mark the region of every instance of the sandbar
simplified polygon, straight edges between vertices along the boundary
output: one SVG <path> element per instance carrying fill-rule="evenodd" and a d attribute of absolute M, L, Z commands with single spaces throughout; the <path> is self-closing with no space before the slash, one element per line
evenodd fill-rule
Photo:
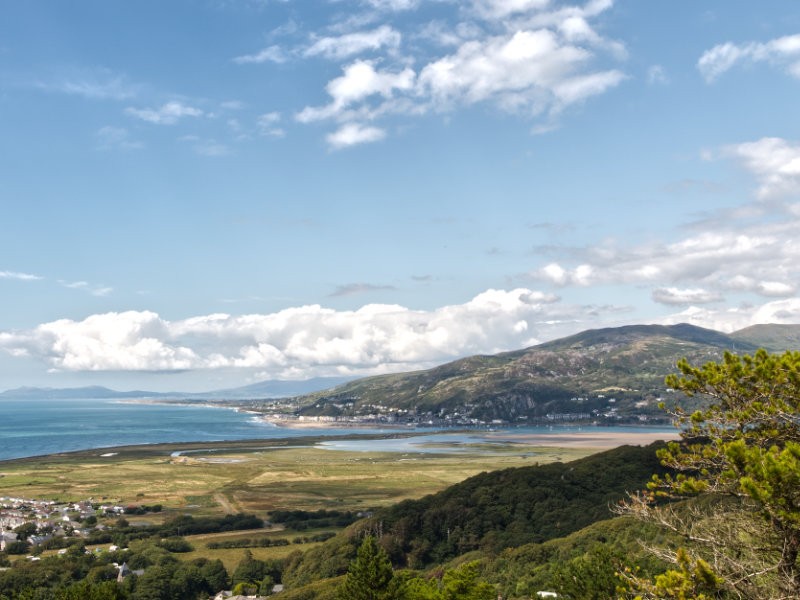
<path fill-rule="evenodd" d="M 589 448 L 608 449 L 626 445 L 638 445 L 643 446 L 661 440 L 673 440 L 678 439 L 679 433 L 677 429 L 673 431 L 656 431 L 644 430 L 640 432 L 622 431 L 590 431 L 584 430 L 576 432 L 519 433 L 509 432 L 491 432 L 485 434 L 486 439 L 516 442 L 522 444 L 539 446 L 573 448 Z"/>

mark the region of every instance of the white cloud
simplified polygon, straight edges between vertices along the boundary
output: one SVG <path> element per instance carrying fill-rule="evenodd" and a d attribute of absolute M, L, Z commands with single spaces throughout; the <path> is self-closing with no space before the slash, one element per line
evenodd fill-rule
<path fill-rule="evenodd" d="M 371 31 L 357 32 L 334 37 L 323 37 L 317 40 L 304 52 L 304 56 L 322 56 L 329 59 L 340 60 L 367 51 L 375 51 L 385 47 L 391 49 L 397 49 L 401 42 L 401 34 L 385 24 Z"/>
<path fill-rule="evenodd" d="M 550 0 L 474 0 L 474 7 L 479 14 L 488 19 L 504 19 L 522 13 L 527 13 L 544 9 L 550 5 Z"/>
<path fill-rule="evenodd" d="M 671 287 L 665 288 L 658 288 L 653 291 L 652 296 L 654 301 L 662 304 L 671 305 L 706 304 L 721 301 L 723 298 L 721 294 L 717 292 L 708 291 L 701 288 L 692 288 L 684 289 Z"/>
<path fill-rule="evenodd" d="M 235 57 L 233 60 L 236 64 L 261 64 L 267 62 L 271 62 L 280 64 L 285 62 L 289 59 L 283 49 L 276 45 L 273 45 L 263 49 L 257 53 Z"/>
<path fill-rule="evenodd" d="M 800 271 L 800 204 L 776 200 L 780 196 L 800 193 L 800 147 L 779 138 L 765 138 L 757 141 L 725 147 L 722 154 L 736 159 L 759 183 L 757 197 L 771 202 L 752 202 L 740 207 L 725 209 L 693 224 L 670 243 L 654 241 L 636 246 L 621 244 L 612 240 L 582 249 L 564 249 L 563 256 L 537 267 L 529 274 L 533 280 L 546 281 L 555 286 L 633 285 L 652 287 L 652 300 L 665 304 L 697 304 L 717 301 L 730 294 L 752 294 L 768 298 L 793 296 L 797 293 Z"/>
<path fill-rule="evenodd" d="M 329 82 L 326 89 L 333 101 L 324 107 L 307 107 L 295 116 L 298 121 L 305 123 L 337 117 L 352 105 L 377 95 L 383 98 L 389 98 L 398 90 L 405 91 L 413 89 L 415 75 L 412 69 L 408 68 L 398 72 L 383 71 L 376 69 L 372 61 L 357 60 L 344 68 L 343 75 Z"/>
<path fill-rule="evenodd" d="M 491 353 L 530 345 L 574 329 L 594 318 L 584 307 L 562 305 L 554 295 L 522 288 L 511 290 L 488 290 L 465 303 L 419 312 L 398 305 L 367 305 L 355 311 L 337 311 L 316 305 L 291 308 L 276 313 L 235 316 L 214 314 L 170 322 L 149 311 L 96 314 L 79 321 L 64 319 L 47 323 L 29 330 L 0 333 L 0 347 L 10 353 L 38 358 L 56 369 L 72 371 L 150 371 L 229 368 L 261 368 L 276 377 L 292 375 L 302 370 L 306 377 L 333 372 L 365 373 L 375 369 L 400 370 L 477 353 Z"/>
<path fill-rule="evenodd" d="M 27 273 L 11 271 L 0 271 L 0 279 L 9 279 L 23 281 L 35 281 L 44 279 L 40 276 L 36 275 Z"/>
<path fill-rule="evenodd" d="M 381 10 L 386 10 L 396 12 L 415 9 L 418 6 L 421 0 L 365 0 L 367 4 L 374 8 Z"/>
<path fill-rule="evenodd" d="M 606 92 L 619 85 L 626 77 L 623 71 L 598 65 L 604 52 L 616 60 L 623 60 L 627 53 L 624 45 L 601 34 L 592 21 L 613 5 L 613 0 L 592 0 L 581 6 L 557 5 L 549 0 L 477 0 L 464 6 L 450 5 L 457 14 L 457 19 L 438 18 L 428 22 L 411 36 L 404 55 L 400 56 L 401 33 L 385 23 L 369 31 L 348 32 L 336 37 L 322 37 L 303 52 L 305 56 L 321 55 L 340 60 L 366 50 L 379 55 L 368 61 L 360 60 L 346 66 L 343 75 L 330 81 L 325 88 L 333 100 L 324 106 L 307 106 L 296 114 L 297 120 L 304 123 L 327 120 L 349 123 L 373 122 L 392 116 L 416 116 L 432 112 L 449 113 L 469 105 L 484 104 L 530 119 L 543 119 L 545 123 L 534 123 L 533 132 L 556 129 L 559 116 L 569 107 Z M 437 54 L 435 47 L 448 49 L 448 55 Z M 380 18 L 380 14 L 370 13 L 372 19 Z"/>
<path fill-rule="evenodd" d="M 148 108 L 144 109 L 140 109 L 131 107 L 126 108 L 125 112 L 130 115 L 150 123 L 170 125 L 177 123 L 178 120 L 184 117 L 200 117 L 204 115 L 203 111 L 194 107 L 187 105 L 177 101 L 172 101 L 166 103 L 160 107 L 155 109 Z"/>
<path fill-rule="evenodd" d="M 548 109 L 556 111 L 617 85 L 625 77 L 620 71 L 584 72 L 583 68 L 592 56 L 586 49 L 563 43 L 554 32 L 544 29 L 532 31 L 520 31 L 479 41 L 469 41 L 460 46 L 456 53 L 442 58 L 424 67 L 419 76 L 420 86 L 432 99 L 439 108 L 492 100 L 507 110 L 537 115 Z"/>
<path fill-rule="evenodd" d="M 767 63 L 784 67 L 792 76 L 800 78 L 800 33 L 775 39 L 765 43 L 755 42 L 740 44 L 728 42 L 715 46 L 703 54 L 698 61 L 697 67 L 706 81 L 710 83 L 738 64 Z"/>
<path fill-rule="evenodd" d="M 382 129 L 357 123 L 346 123 L 336 131 L 326 136 L 326 140 L 331 147 L 335 149 L 339 149 L 365 143 L 369 143 L 379 141 L 385 138 L 386 132 Z"/>
<path fill-rule="evenodd" d="M 578 257 L 582 262 L 573 268 L 563 262 L 553 262 L 537 269 L 531 275 L 533 279 L 546 281 L 558 286 L 581 286 L 629 284 L 658 286 L 653 294 L 654 301 L 670 304 L 679 304 L 696 292 L 694 303 L 716 300 L 715 294 L 727 292 L 746 292 L 768 297 L 793 295 L 796 290 L 795 282 L 800 280 L 800 245 L 795 240 L 800 237 L 800 220 L 793 218 L 784 222 L 752 225 L 737 229 L 701 232 L 669 244 L 657 243 L 635 247 L 624 248 L 610 243 L 585 249 Z M 665 284 L 679 284 L 697 286 L 709 291 L 710 296 L 703 296 L 702 291 L 692 288 L 682 290 Z"/>
<path fill-rule="evenodd" d="M 781 138 L 766 137 L 756 141 L 727 146 L 724 150 L 725 154 L 739 160 L 743 166 L 755 176 L 759 182 L 758 196 L 762 198 L 768 198 L 800 193 L 800 145 L 793 144 Z"/>
<path fill-rule="evenodd" d="M 86 281 L 77 281 L 71 282 L 60 280 L 57 282 L 64 287 L 70 289 L 81 290 L 97 297 L 105 297 L 109 295 L 113 292 L 113 288 L 108 286 L 92 284 Z"/>

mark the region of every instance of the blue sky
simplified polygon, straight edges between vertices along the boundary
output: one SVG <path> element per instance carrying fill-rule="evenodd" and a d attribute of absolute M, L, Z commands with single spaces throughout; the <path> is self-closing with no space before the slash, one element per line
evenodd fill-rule
<path fill-rule="evenodd" d="M 729 332 L 759 322 L 800 323 L 800 135 L 797 112 L 800 88 L 800 12 L 788 1 L 634 2 L 630 0 L 470 0 L 337 0 L 310 2 L 268 0 L 82 1 L 3 2 L 0 17 L 0 389 L 31 385 L 203 390 L 266 380 L 368 374 L 428 367 L 460 356 L 519 348 L 590 328 L 635 323 L 687 322 Z"/>

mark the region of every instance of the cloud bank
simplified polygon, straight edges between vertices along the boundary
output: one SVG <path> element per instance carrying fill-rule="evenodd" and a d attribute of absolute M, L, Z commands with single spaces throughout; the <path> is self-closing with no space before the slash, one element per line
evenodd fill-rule
<path fill-rule="evenodd" d="M 355 311 L 338 311 L 317 305 L 297 307 L 270 314 L 233 315 L 215 314 L 171 322 L 150 311 L 133 311 L 96 314 L 79 321 L 64 319 L 46 323 L 29 330 L 0 333 L 0 348 L 18 356 L 32 357 L 47 363 L 53 369 L 69 371 L 172 371 L 192 369 L 256 368 L 278 377 L 311 377 L 317 374 L 352 373 L 412 367 L 446 360 L 465 355 L 506 350 L 537 343 L 539 335 L 550 330 L 561 320 L 573 318 L 581 310 L 557 306 L 557 296 L 521 288 L 508 291 L 490 289 L 464 304 L 449 306 L 430 311 L 417 311 L 396 305 L 367 305 Z"/>
<path fill-rule="evenodd" d="M 275 313 L 242 315 L 214 314 L 170 321 L 151 311 L 131 311 L 96 314 L 79 321 L 62 318 L 28 330 L 0 332 L 0 348 L 13 356 L 44 361 L 53 371 L 92 372 L 159 372 L 224 369 L 258 370 L 262 377 L 301 379 L 327 375 L 364 375 L 428 367 L 466 355 L 487 354 L 525 347 L 590 328 L 606 326 L 625 313 L 624 307 L 568 305 L 557 296 L 524 288 L 485 291 L 464 304 L 446 306 L 430 311 L 412 310 L 403 306 L 372 304 L 353 311 L 339 311 L 317 305 L 289 308 Z M 654 321 L 664 323 L 688 322 L 729 332 L 756 323 L 794 323 L 800 321 L 800 298 L 788 298 L 750 307 L 712 309 L 693 306 Z M 701 290 L 664 289 L 659 292 L 669 304 L 705 303 L 715 299 Z"/>

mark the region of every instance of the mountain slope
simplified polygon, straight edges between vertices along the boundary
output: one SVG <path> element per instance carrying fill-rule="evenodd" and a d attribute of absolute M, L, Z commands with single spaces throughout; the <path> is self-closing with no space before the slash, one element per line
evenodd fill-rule
<path fill-rule="evenodd" d="M 735 332 L 730 336 L 737 341 L 744 342 L 764 348 L 771 352 L 782 352 L 786 350 L 800 350 L 800 325 L 774 324 L 758 324 Z"/>
<path fill-rule="evenodd" d="M 377 406 L 426 414 L 446 413 L 486 420 L 498 419 L 513 421 L 544 418 L 548 415 L 656 415 L 658 399 L 665 395 L 664 376 L 675 371 L 676 362 L 684 356 L 696 364 L 719 360 L 726 350 L 751 353 L 759 347 L 745 339 L 737 339 L 718 332 L 685 324 L 670 326 L 642 325 L 592 330 L 522 350 L 490 356 L 473 356 L 424 371 L 365 378 L 332 389 L 298 398 L 308 414 L 362 414 Z"/>

